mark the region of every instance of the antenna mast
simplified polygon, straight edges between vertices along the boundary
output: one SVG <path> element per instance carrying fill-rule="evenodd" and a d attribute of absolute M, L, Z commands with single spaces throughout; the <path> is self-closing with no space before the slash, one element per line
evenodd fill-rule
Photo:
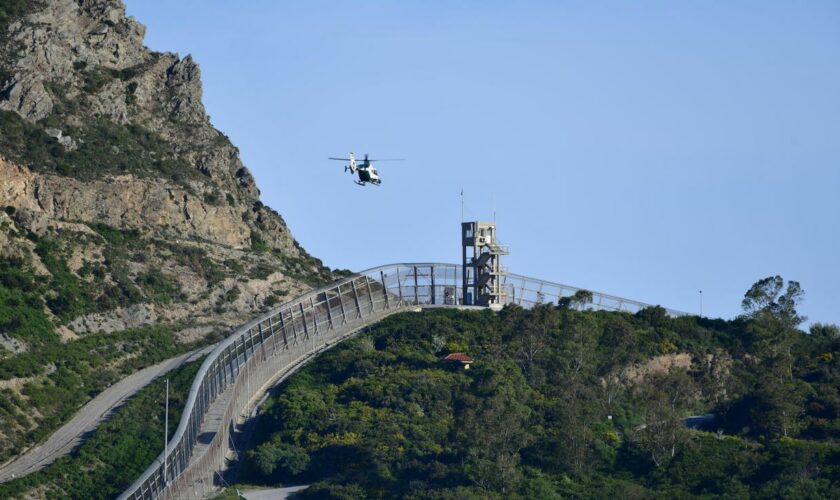
<path fill-rule="evenodd" d="M 496 220 L 496 196 L 494 192 L 493 195 L 492 199 L 493 205 L 493 222 L 495 226 Z"/>

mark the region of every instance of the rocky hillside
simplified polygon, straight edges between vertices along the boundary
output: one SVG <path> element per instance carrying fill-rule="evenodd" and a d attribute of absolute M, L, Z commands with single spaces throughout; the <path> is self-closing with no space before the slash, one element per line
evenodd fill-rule
<path fill-rule="evenodd" d="M 259 189 L 228 138 L 212 126 L 203 105 L 199 66 L 188 56 L 154 52 L 143 46 L 144 27 L 126 15 L 122 0 L 0 0 L 0 462 L 40 439 L 113 380 L 133 370 L 221 335 L 246 318 L 283 300 L 284 296 L 331 279 L 331 272 L 297 245 L 281 216 L 259 202 Z"/>

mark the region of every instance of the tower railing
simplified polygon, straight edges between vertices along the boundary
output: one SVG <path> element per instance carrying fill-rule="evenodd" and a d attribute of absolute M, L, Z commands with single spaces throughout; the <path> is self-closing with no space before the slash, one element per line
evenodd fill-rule
<path fill-rule="evenodd" d="M 462 266 L 453 264 L 425 263 L 404 263 L 377 267 L 345 278 L 327 286 L 306 293 L 272 310 L 237 329 L 206 358 L 195 377 L 178 426 L 167 447 L 168 455 L 162 453 L 119 498 L 130 499 L 176 498 L 205 496 L 214 491 L 216 480 L 225 469 L 239 419 L 254 402 L 254 396 L 311 357 L 367 326 L 379 321 L 392 314 L 425 306 L 453 307 L 463 303 Z M 571 296 L 582 289 L 508 273 L 502 277 L 506 301 L 526 308 Z M 592 301 L 578 307 L 635 313 L 648 304 L 600 293 L 592 292 Z M 673 315 L 684 314 L 668 310 Z"/>

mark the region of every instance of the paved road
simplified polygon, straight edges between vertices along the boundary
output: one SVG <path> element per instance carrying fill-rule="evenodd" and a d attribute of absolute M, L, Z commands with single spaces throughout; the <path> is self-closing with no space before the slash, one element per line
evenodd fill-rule
<path fill-rule="evenodd" d="M 240 491 L 240 495 L 247 500 L 282 500 L 286 499 L 293 494 L 308 488 L 308 485 L 299 486 L 270 489 L 250 490 Z"/>
<path fill-rule="evenodd" d="M 80 409 L 72 419 L 54 433 L 44 442 L 28 450 L 22 455 L 0 467 L 0 483 L 27 475 L 43 468 L 60 457 L 68 454 L 85 440 L 96 427 L 109 416 L 116 407 L 158 377 L 188 362 L 192 361 L 212 351 L 214 344 L 167 360 L 139 371 L 121 380 L 105 390 Z"/>

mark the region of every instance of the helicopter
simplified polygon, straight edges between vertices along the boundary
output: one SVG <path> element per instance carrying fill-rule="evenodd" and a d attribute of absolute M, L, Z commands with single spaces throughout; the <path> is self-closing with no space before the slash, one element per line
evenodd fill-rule
<path fill-rule="evenodd" d="M 331 157 L 327 159 L 331 160 L 346 161 L 350 164 L 345 166 L 345 172 L 349 171 L 352 175 L 358 172 L 359 179 L 353 182 L 359 185 L 363 186 L 369 183 L 377 186 L 381 185 L 381 179 L 375 168 L 372 166 L 372 162 L 390 161 L 401 161 L 405 159 L 378 159 L 380 160 L 369 159 L 368 154 L 365 153 L 364 160 L 358 161 L 353 152 L 350 151 L 349 158 L 337 158 Z"/>

